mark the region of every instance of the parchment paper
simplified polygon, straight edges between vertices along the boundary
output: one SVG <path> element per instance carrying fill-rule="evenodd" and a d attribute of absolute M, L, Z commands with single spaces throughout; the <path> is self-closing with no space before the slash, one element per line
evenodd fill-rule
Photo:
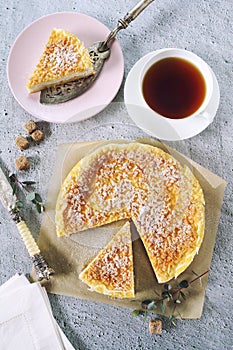
<path fill-rule="evenodd" d="M 39 246 L 43 255 L 50 265 L 55 270 L 55 274 L 50 281 L 46 282 L 45 286 L 48 292 L 76 297 L 103 303 L 135 309 L 141 307 L 141 301 L 147 299 L 159 299 L 158 294 L 160 294 L 164 287 L 158 284 L 142 243 L 133 225 L 131 225 L 132 231 L 135 274 L 135 301 L 112 299 L 106 296 L 88 290 L 87 286 L 78 279 L 78 275 L 86 264 L 105 246 L 124 223 L 122 221 L 72 235 L 68 237 L 57 237 L 54 220 L 56 201 L 62 182 L 75 164 L 82 158 L 98 146 L 117 141 L 98 141 L 94 142 L 85 142 L 59 145 L 56 161 L 46 204 L 46 210 L 43 216 L 41 229 L 38 241 Z M 210 268 L 216 236 L 226 182 L 222 179 L 191 160 L 165 145 L 150 139 L 141 139 L 137 142 L 147 143 L 159 147 L 168 152 L 183 164 L 188 165 L 199 181 L 204 191 L 206 206 L 206 224 L 204 240 L 198 254 L 188 269 L 175 280 L 170 282 L 172 286 L 176 287 L 178 282 L 184 279 L 192 280 L 196 277 L 193 272 L 201 274 Z M 188 288 L 184 290 L 188 299 L 178 305 L 177 310 L 182 318 L 197 318 L 201 317 L 204 301 L 205 291 L 208 275 L 205 275 L 202 279 L 195 282 Z M 173 302 L 165 302 L 165 315 L 170 315 L 174 306 Z M 31 278 L 35 279 L 33 271 Z M 159 307 L 155 312 L 160 313 Z"/>

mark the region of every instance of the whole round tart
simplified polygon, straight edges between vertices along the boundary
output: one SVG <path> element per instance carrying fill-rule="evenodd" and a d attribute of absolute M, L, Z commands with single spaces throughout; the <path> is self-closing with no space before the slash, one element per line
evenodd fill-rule
<path fill-rule="evenodd" d="M 150 261 L 159 283 L 163 283 L 177 276 L 188 267 L 199 250 L 204 236 L 205 216 L 204 199 L 203 192 L 198 181 L 187 166 L 183 166 L 170 155 L 159 148 L 144 144 L 134 142 L 121 144 L 109 144 L 100 147 L 77 163 L 63 183 L 57 200 L 56 211 L 56 226 L 58 236 L 68 235 L 91 228 L 107 224 L 121 219 L 132 219 L 136 227 L 147 252 Z"/>

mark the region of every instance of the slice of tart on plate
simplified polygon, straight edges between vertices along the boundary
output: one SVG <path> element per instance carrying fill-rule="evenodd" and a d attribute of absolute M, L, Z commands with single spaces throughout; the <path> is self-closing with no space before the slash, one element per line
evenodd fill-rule
<path fill-rule="evenodd" d="M 134 298 L 134 281 L 133 258 L 131 235 L 129 222 L 127 222 L 112 239 L 99 253 L 80 274 L 79 278 L 90 287 L 90 290 L 107 295 L 114 298 Z"/>
<path fill-rule="evenodd" d="M 40 59 L 34 71 L 27 84 L 27 86 L 29 93 L 33 93 L 49 87 L 72 81 L 89 76 L 95 73 L 93 67 L 91 59 L 88 51 L 78 37 L 62 29 L 53 29 Z"/>

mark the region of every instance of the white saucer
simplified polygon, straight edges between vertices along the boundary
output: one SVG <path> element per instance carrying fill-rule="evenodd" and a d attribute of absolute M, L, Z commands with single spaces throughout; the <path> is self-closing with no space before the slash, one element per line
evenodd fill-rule
<path fill-rule="evenodd" d="M 188 139 L 202 132 L 213 120 L 216 114 L 219 105 L 220 95 L 219 86 L 215 75 L 209 66 L 209 68 L 213 77 L 213 94 L 207 107 L 204 113 L 194 118 L 186 118 L 178 120 L 174 119 L 162 118 L 158 120 L 158 118 L 154 118 L 154 113 L 152 109 L 145 107 L 145 103 L 139 89 L 139 84 L 140 74 L 145 64 L 155 53 L 155 52 L 151 52 L 140 59 L 133 67 L 130 71 L 125 82 L 124 93 L 124 99 L 127 110 L 130 116 L 137 126 L 150 135 L 162 140 L 173 141 Z M 157 52 L 164 50 L 158 50 Z"/>

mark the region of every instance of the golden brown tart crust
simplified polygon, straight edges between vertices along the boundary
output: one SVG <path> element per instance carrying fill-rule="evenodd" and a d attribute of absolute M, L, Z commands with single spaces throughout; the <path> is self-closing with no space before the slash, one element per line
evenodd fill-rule
<path fill-rule="evenodd" d="M 205 213 L 203 192 L 199 183 L 188 167 L 182 167 L 180 163 L 167 153 L 158 148 L 152 146 L 134 142 L 127 144 L 111 144 L 100 147 L 96 151 L 85 157 L 73 168 L 63 183 L 58 197 L 56 209 L 56 220 L 57 232 L 58 236 L 67 235 L 93 227 L 99 226 L 122 219 L 131 218 L 136 226 L 142 240 L 159 283 L 163 283 L 177 276 L 187 268 L 199 250 L 204 235 Z"/>

